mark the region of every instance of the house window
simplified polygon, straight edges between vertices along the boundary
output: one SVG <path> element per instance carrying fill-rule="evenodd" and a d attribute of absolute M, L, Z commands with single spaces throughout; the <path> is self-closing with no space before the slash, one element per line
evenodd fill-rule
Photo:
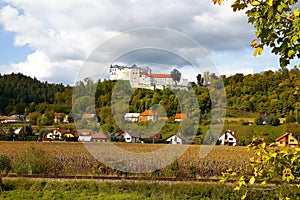
<path fill-rule="evenodd" d="M 126 138 L 127 141 L 130 141 L 130 138 Z"/>
<path fill-rule="evenodd" d="M 294 139 L 290 139 L 290 142 L 294 142 Z"/>
<path fill-rule="evenodd" d="M 229 140 L 233 140 L 233 138 L 229 138 Z"/>

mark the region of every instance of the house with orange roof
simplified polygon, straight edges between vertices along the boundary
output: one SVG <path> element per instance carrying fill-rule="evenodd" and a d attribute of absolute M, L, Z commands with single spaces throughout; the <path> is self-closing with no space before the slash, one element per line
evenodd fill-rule
<path fill-rule="evenodd" d="M 276 144 L 278 144 L 280 146 L 293 147 L 291 148 L 295 147 L 298 147 L 299 145 L 299 141 L 291 134 L 293 133 L 286 133 L 276 139 Z"/>
<path fill-rule="evenodd" d="M 150 110 L 145 110 L 147 111 L 142 112 L 140 115 L 139 121 L 141 122 L 145 122 L 149 121 L 154 122 L 158 121 L 158 117 L 157 113 L 154 112 Z"/>
<path fill-rule="evenodd" d="M 187 114 L 180 113 L 176 113 L 178 114 L 175 114 L 174 120 L 177 122 L 179 122 L 183 120 L 181 119 L 187 118 Z"/>

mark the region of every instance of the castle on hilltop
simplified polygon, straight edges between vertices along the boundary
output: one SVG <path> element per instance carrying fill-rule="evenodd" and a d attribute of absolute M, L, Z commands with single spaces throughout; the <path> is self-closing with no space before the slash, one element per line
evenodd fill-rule
<path fill-rule="evenodd" d="M 174 89 L 188 89 L 189 85 L 189 83 L 187 79 L 180 79 L 180 81 L 176 82 L 173 78 L 171 74 L 156 74 L 152 73 L 152 70 L 148 67 L 144 68 L 138 67 L 135 64 L 131 67 L 115 65 L 111 65 L 113 66 L 110 66 L 110 80 L 128 80 L 130 83 L 132 88 L 158 89 L 163 89 L 167 88 Z"/>

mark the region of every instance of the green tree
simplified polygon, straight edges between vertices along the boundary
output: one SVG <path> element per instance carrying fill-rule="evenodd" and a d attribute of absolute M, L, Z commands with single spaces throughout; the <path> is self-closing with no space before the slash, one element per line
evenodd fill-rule
<path fill-rule="evenodd" d="M 29 122 L 34 125 L 37 125 L 38 120 L 41 116 L 42 115 L 38 112 L 33 112 L 29 114 L 28 113 L 27 119 L 28 117 Z"/>
<path fill-rule="evenodd" d="M 196 78 L 197 78 L 197 85 L 199 86 L 203 86 L 204 80 L 204 79 L 201 74 L 198 74 Z"/>
<path fill-rule="evenodd" d="M 248 18 L 248 23 L 253 24 L 255 30 L 256 39 L 252 40 L 251 46 L 255 49 L 254 56 L 263 54 L 262 53 L 264 45 L 270 47 L 273 53 L 280 56 L 280 63 L 281 67 L 285 67 L 289 64 L 291 60 L 300 58 L 300 26 L 299 9 L 296 5 L 299 0 L 237 0 L 232 4 L 233 12 L 237 11 L 244 10 Z M 213 0 L 214 3 L 222 4 L 222 0 Z M 300 67 L 300 64 L 297 65 Z"/>
<path fill-rule="evenodd" d="M 11 161 L 9 157 L 5 155 L 0 155 L 0 175 L 1 173 L 0 178 L 0 191 L 3 191 L 4 190 L 2 181 L 2 177 L 9 173 L 12 169 L 12 166 Z"/>
<path fill-rule="evenodd" d="M 174 83 L 178 83 L 179 82 L 181 78 L 181 74 L 177 69 L 173 69 L 171 72 L 171 75 L 172 79 L 176 82 Z"/>

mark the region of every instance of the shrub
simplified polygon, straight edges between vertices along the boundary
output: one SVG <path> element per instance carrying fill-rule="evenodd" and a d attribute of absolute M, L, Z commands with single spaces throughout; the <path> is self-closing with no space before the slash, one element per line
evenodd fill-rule
<path fill-rule="evenodd" d="M 267 124 L 274 126 L 276 126 L 280 125 L 280 120 L 277 118 L 273 116 L 272 116 L 267 120 Z"/>
<path fill-rule="evenodd" d="M 296 122 L 296 118 L 294 116 L 290 115 L 291 116 L 286 117 L 286 123 L 292 123 Z"/>
<path fill-rule="evenodd" d="M 263 125 L 263 119 L 259 117 L 260 118 L 256 118 L 255 120 L 255 124 L 258 125 Z"/>
<path fill-rule="evenodd" d="M 57 167 L 56 167 L 58 163 L 56 162 L 55 158 L 47 154 L 44 150 L 37 148 L 31 147 L 28 152 L 21 155 L 17 158 L 13 165 L 13 171 L 18 174 L 57 174 Z"/>
<path fill-rule="evenodd" d="M 8 156 L 4 155 L 0 155 L 0 166 L 1 174 L 5 174 L 9 172 L 10 170 L 11 172 L 12 167 L 10 158 Z"/>

